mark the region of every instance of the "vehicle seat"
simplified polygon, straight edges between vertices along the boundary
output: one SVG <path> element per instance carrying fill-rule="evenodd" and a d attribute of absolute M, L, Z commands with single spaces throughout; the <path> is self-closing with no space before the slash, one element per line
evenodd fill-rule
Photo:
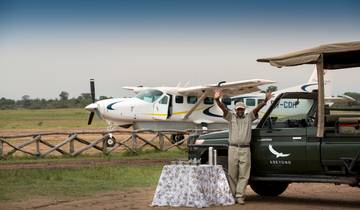
<path fill-rule="evenodd" d="M 359 134 L 360 136 L 360 117 L 339 117 L 336 123 L 336 128 L 337 126 L 338 133 L 343 134 Z"/>

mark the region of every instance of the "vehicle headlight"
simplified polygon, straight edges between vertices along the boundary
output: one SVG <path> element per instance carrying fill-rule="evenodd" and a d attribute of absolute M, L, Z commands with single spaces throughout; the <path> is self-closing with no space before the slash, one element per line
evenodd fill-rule
<path fill-rule="evenodd" d="M 199 145 L 204 144 L 202 143 L 206 140 L 202 139 L 198 139 L 195 141 L 195 145 Z"/>

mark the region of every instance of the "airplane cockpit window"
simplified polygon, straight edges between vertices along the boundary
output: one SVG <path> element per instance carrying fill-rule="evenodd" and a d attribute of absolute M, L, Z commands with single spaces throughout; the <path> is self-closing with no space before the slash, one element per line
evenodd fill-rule
<path fill-rule="evenodd" d="M 147 89 L 149 90 L 144 90 L 139 92 L 135 97 L 147 102 L 152 103 L 154 102 L 163 95 L 163 92 L 158 90 L 152 89 Z"/>
<path fill-rule="evenodd" d="M 158 102 L 161 104 L 167 104 L 168 102 L 168 97 L 166 95 Z"/>

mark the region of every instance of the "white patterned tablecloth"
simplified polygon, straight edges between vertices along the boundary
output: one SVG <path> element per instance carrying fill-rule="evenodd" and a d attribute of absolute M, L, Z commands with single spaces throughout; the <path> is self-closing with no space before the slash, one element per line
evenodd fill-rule
<path fill-rule="evenodd" d="M 151 206 L 173 206 L 198 207 L 196 208 L 208 207 L 212 205 L 234 205 L 234 199 L 231 193 L 225 173 L 221 165 L 201 165 L 197 166 L 191 165 L 165 165 L 163 168 L 155 193 Z"/>

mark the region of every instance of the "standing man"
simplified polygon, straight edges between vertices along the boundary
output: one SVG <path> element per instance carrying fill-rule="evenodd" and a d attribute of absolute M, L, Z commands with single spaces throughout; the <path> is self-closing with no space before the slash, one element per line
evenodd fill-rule
<path fill-rule="evenodd" d="M 229 182 L 232 193 L 235 197 L 237 203 L 244 204 L 245 192 L 248 181 L 250 175 L 251 161 L 250 143 L 251 137 L 251 130 L 252 122 L 257 119 L 259 110 L 266 105 L 267 102 L 272 96 L 271 92 L 267 92 L 266 95 L 265 100 L 249 113 L 245 115 L 245 105 L 241 102 L 236 102 L 234 111 L 228 110 L 224 104 L 219 100 L 222 93 L 220 89 L 215 90 L 214 98 L 217 104 L 223 112 L 223 118 L 229 122 L 229 139 L 228 160 L 228 164 Z"/>

